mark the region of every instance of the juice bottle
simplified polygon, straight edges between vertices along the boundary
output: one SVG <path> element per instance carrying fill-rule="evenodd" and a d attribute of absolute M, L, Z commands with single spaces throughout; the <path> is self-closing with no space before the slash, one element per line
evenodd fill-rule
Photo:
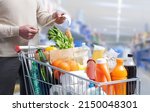
<path fill-rule="evenodd" d="M 96 64 L 97 62 L 96 67 L 96 81 L 99 82 L 106 82 L 111 81 L 111 78 L 108 66 L 106 60 L 103 58 L 99 59 L 97 59 Z M 112 85 L 105 85 L 101 87 L 103 88 L 103 90 L 109 95 L 114 95 L 114 93 L 115 95 L 114 90 Z"/>
<path fill-rule="evenodd" d="M 113 81 L 118 80 L 123 80 L 127 79 L 127 72 L 123 64 L 123 59 L 118 58 L 117 57 L 116 62 L 117 63 L 114 69 L 111 74 L 111 78 Z M 118 84 L 114 84 L 115 94 L 118 95 L 126 95 L 126 83 L 116 83 Z"/>
<path fill-rule="evenodd" d="M 103 53 L 104 55 L 105 48 L 101 46 L 94 45 L 93 53 L 92 57 L 95 61 L 100 58 L 103 58 Z"/>
<path fill-rule="evenodd" d="M 133 59 L 133 55 L 132 54 L 128 54 L 128 56 L 124 64 L 125 67 L 127 71 L 128 76 L 127 74 L 127 78 L 129 79 L 132 78 L 136 78 L 136 71 L 137 73 L 136 69 L 136 65 Z M 134 94 L 136 87 L 136 82 L 134 81 L 130 82 L 128 82 L 127 85 L 127 95 L 129 95 Z"/>

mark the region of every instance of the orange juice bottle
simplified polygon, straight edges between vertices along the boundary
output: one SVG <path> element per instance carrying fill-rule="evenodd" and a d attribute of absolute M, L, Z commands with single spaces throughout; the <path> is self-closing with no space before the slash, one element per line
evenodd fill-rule
<path fill-rule="evenodd" d="M 123 65 L 123 59 L 118 58 L 117 57 L 116 62 L 117 63 L 114 69 L 111 74 L 111 77 L 113 81 L 118 80 L 123 80 L 127 79 L 127 72 L 124 66 Z M 117 83 L 119 84 L 115 84 L 114 87 L 116 95 L 126 95 L 126 83 Z"/>
<path fill-rule="evenodd" d="M 111 78 L 107 63 L 107 61 L 103 58 L 99 58 L 101 59 L 97 59 L 96 64 L 97 62 L 96 67 L 96 81 L 99 82 L 106 82 L 111 81 Z M 109 95 L 114 95 L 114 90 L 112 85 L 105 85 L 107 86 L 102 86 L 103 92 L 104 90 L 106 94 L 107 93 Z"/>

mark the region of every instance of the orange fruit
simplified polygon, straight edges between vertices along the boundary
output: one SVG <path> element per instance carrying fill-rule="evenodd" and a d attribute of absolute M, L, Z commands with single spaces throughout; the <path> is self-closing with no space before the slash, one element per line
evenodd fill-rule
<path fill-rule="evenodd" d="M 58 67 L 61 62 L 62 64 L 63 60 L 59 59 L 56 60 L 52 62 L 52 66 Z"/>
<path fill-rule="evenodd" d="M 62 69 L 66 71 L 70 71 L 70 67 L 68 63 L 64 61 L 62 61 L 58 66 L 58 68 Z"/>
<path fill-rule="evenodd" d="M 69 60 L 68 63 L 70 67 L 70 71 L 75 71 L 79 70 L 79 67 L 77 62 L 73 60 Z"/>

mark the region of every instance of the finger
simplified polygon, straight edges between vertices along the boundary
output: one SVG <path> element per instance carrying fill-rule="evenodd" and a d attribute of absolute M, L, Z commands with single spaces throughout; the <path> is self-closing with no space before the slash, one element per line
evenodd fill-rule
<path fill-rule="evenodd" d="M 56 12 L 56 17 L 58 18 L 62 17 L 62 13 L 60 12 Z"/>
<path fill-rule="evenodd" d="M 39 29 L 32 26 L 29 27 L 32 29 L 39 30 Z"/>
<path fill-rule="evenodd" d="M 35 35 L 32 35 L 28 36 L 28 39 L 30 39 L 34 38 Z"/>
<path fill-rule="evenodd" d="M 66 17 L 64 16 L 60 16 L 62 17 L 57 18 L 57 21 L 62 21 L 66 19 Z"/>
<path fill-rule="evenodd" d="M 31 26 L 28 28 L 39 31 L 39 29 L 32 26 Z"/>
<path fill-rule="evenodd" d="M 34 38 L 35 34 L 29 33 L 28 34 L 28 39 L 30 39 Z"/>
<path fill-rule="evenodd" d="M 58 13 L 57 15 L 57 19 L 58 18 L 62 17 L 60 13 Z"/>
<path fill-rule="evenodd" d="M 65 14 L 66 13 L 62 13 L 61 16 L 64 16 Z"/>
<path fill-rule="evenodd" d="M 35 34 L 31 33 L 29 33 L 28 36 L 35 36 Z"/>
<path fill-rule="evenodd" d="M 61 22 L 65 21 L 66 17 L 60 17 L 58 21 L 63 21 Z"/>
<path fill-rule="evenodd" d="M 29 33 L 35 34 L 39 32 L 38 31 L 37 29 L 29 29 Z"/>
<path fill-rule="evenodd" d="M 62 16 L 61 19 L 64 20 L 67 18 L 64 16 Z"/>

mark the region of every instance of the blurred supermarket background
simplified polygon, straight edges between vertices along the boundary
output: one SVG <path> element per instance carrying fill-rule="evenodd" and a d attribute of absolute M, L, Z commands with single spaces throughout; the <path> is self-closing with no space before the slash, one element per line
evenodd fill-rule
<path fill-rule="evenodd" d="M 149 16 L 150 8 L 149 6 L 150 2 L 149 0 L 62 0 L 61 3 L 63 8 L 69 13 L 72 18 L 73 22 L 71 28 L 72 28 L 72 32 L 75 32 L 74 36 L 75 40 L 75 45 L 80 46 L 82 42 L 86 42 L 91 48 L 94 44 L 96 44 L 104 46 L 109 49 L 109 48 L 113 48 L 120 53 L 120 57 L 126 57 L 127 53 L 132 52 L 134 55 L 137 67 L 138 67 L 138 74 L 141 79 L 141 94 L 150 94 L 150 89 L 148 89 L 150 84 L 150 29 L 150 14 Z"/>
<path fill-rule="evenodd" d="M 126 58 L 127 54 L 129 53 L 133 53 L 136 64 L 138 68 L 138 76 L 140 77 L 141 81 L 141 94 L 150 94 L 150 89 L 148 89 L 150 84 L 150 28 L 150 16 L 149 14 L 150 10 L 149 3 L 150 5 L 150 0 L 41 0 L 44 7 L 48 9 L 51 12 L 52 8 L 56 8 L 56 10 L 64 10 L 71 17 L 72 21 L 72 23 L 70 27 L 71 29 L 72 34 L 74 38 L 74 43 L 77 47 L 81 46 L 84 42 L 92 49 L 94 44 L 103 46 L 108 49 L 112 48 L 118 52 L 119 53 L 120 53 L 119 57 Z M 66 27 L 64 24 L 64 28 Z"/>

